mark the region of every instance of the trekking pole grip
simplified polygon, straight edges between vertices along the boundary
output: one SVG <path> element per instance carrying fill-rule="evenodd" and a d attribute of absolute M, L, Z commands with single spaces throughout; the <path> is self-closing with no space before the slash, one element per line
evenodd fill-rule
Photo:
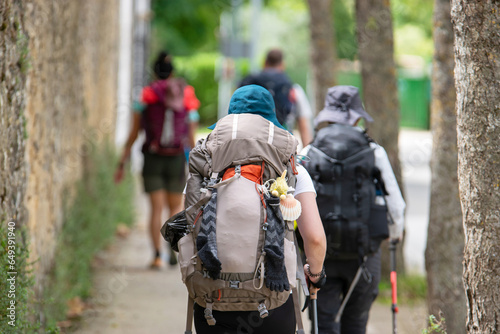
<path fill-rule="evenodd" d="M 319 289 L 311 285 L 310 285 L 309 289 L 310 297 L 311 300 L 316 300 L 317 298 L 317 293 Z"/>

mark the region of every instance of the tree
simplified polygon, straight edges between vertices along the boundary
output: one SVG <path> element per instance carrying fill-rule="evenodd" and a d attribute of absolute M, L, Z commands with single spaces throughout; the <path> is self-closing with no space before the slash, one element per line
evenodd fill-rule
<path fill-rule="evenodd" d="M 331 14 L 331 0 L 308 0 L 310 19 L 311 47 L 311 65 L 313 70 L 315 93 L 315 107 L 316 111 L 321 110 L 324 105 L 325 96 L 328 88 L 335 85 L 335 67 L 336 57 L 334 45 L 334 35 Z"/>
<path fill-rule="evenodd" d="M 361 70 L 363 97 L 366 110 L 373 117 L 374 122 L 370 129 L 369 133 L 379 144 L 385 148 L 402 192 L 403 190 L 398 146 L 399 126 L 399 106 L 395 63 L 393 53 L 393 34 L 392 21 L 389 1 L 383 0 L 356 0 L 356 14 L 358 53 L 361 64 Z M 402 247 L 398 247 L 398 268 L 403 272 L 404 266 Z M 385 260 L 382 266 L 383 275 L 387 274 L 390 270 Z M 387 252 L 386 244 L 382 249 Z M 389 257 L 383 254 L 384 259 Z"/>
<path fill-rule="evenodd" d="M 455 106 L 456 97 L 453 74 L 454 68 L 453 29 L 451 21 L 451 0 L 435 0 L 434 15 L 434 38 L 435 46 L 432 79 L 431 125 L 433 136 L 433 146 L 431 162 L 432 179 L 431 186 L 430 212 L 427 239 L 427 247 L 425 255 L 428 289 L 427 298 L 428 312 L 438 318 L 442 315 L 446 320 L 446 326 L 449 333 L 465 333 L 466 302 L 462 279 L 462 265 L 464 241 L 461 210 L 458 190 L 457 167 L 457 141 Z"/>
<path fill-rule="evenodd" d="M 496 0 L 475 1 L 461 0 L 452 0 L 452 13 L 455 38 L 455 83 L 457 95 L 458 172 L 460 196 L 465 234 L 464 263 L 464 282 L 468 308 L 467 325 L 467 333 L 500 333 L 500 289 L 500 215 L 499 211 L 500 195 L 499 173 L 500 169 L 500 98 L 499 94 L 500 64 L 500 29 L 498 21 L 500 10 L 500 2 Z"/>

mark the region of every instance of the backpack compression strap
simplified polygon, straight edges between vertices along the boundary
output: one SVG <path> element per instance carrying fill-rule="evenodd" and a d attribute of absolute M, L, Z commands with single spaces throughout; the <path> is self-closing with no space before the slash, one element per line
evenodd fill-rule
<path fill-rule="evenodd" d="M 194 314 L 194 299 L 192 299 L 188 294 L 187 318 L 186 319 L 186 327 L 185 334 L 192 334 L 192 326 Z"/>

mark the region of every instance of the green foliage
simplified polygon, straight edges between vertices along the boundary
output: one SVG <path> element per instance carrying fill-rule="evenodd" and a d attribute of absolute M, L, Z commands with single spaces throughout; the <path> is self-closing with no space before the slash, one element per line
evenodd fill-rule
<path fill-rule="evenodd" d="M 412 24 L 407 24 L 399 27 L 395 36 L 395 55 L 420 55 L 429 63 L 432 59 L 434 46 L 432 36 L 427 35 L 423 27 Z"/>
<path fill-rule="evenodd" d="M 431 61 L 433 50 L 433 42 L 432 38 L 433 24 L 433 18 L 434 0 L 428 0 L 416 1 L 410 0 L 395 0 L 391 2 L 391 8 L 393 20 L 395 40 L 395 55 L 407 54 L 423 56 L 426 61 Z"/>
<path fill-rule="evenodd" d="M 430 334 L 434 333 L 441 334 L 446 334 L 446 325 L 445 320 L 442 316 L 438 321 L 434 315 L 430 315 L 428 319 L 428 327 L 422 331 L 422 334 Z"/>
<path fill-rule="evenodd" d="M 412 304 L 412 303 L 425 300 L 427 293 L 427 282 L 425 277 L 420 275 L 399 275 L 397 281 L 398 301 L 404 304 Z M 386 279 L 382 279 L 379 285 L 379 294 L 378 301 L 389 304 L 391 303 L 391 295 L 392 293 L 390 280 Z"/>
<path fill-rule="evenodd" d="M 39 328 L 38 323 L 33 321 L 34 317 L 33 309 L 29 307 L 32 302 L 34 281 L 28 261 L 29 255 L 29 246 L 27 240 L 26 228 L 18 226 L 6 221 L 2 216 L 0 227 L 0 259 L 1 263 L 0 278 L 0 333 L 27 333 L 35 331 Z M 14 308 L 11 313 L 7 308 Z M 14 306 L 11 306 L 12 301 L 14 302 Z"/>
<path fill-rule="evenodd" d="M 180 1 L 158 0 L 153 0 L 151 6 L 154 16 L 152 22 L 152 44 L 153 54 L 156 54 L 159 50 L 164 49 L 168 50 L 175 55 L 190 55 L 200 51 L 203 52 L 214 52 L 217 48 L 216 32 L 218 28 L 220 14 L 225 10 L 230 8 L 231 0 L 220 0 L 216 1 L 206 0 L 188 0 Z"/>
<path fill-rule="evenodd" d="M 200 123 L 204 125 L 210 125 L 217 120 L 217 110 L 218 84 L 215 77 L 215 70 L 217 61 L 219 56 L 215 53 L 200 53 L 196 55 L 188 57 L 178 57 L 174 58 L 174 65 L 176 69 L 176 75 L 180 76 L 186 79 L 188 83 L 194 87 L 197 96 L 201 103 L 199 110 L 200 118 Z"/>
<path fill-rule="evenodd" d="M 410 0 L 393 0 L 391 6 L 395 43 L 395 52 L 397 55 L 404 54 L 409 54 L 423 56 L 428 62 L 432 56 L 433 49 L 432 30 L 433 0 L 426 0 L 417 2 Z M 357 44 L 354 0 L 338 0 L 333 3 L 332 13 L 336 37 L 338 57 L 342 59 L 355 59 L 357 55 Z"/>
<path fill-rule="evenodd" d="M 89 297 L 92 285 L 91 274 L 91 263 L 95 254 L 110 242 L 119 223 L 131 225 L 134 219 L 133 203 L 134 189 L 132 177 L 128 175 L 119 185 L 114 185 L 113 174 L 118 158 L 111 144 L 107 143 L 101 147 L 94 146 L 86 158 L 88 162 L 84 177 L 76 186 L 76 193 L 71 203 L 67 203 L 65 211 L 65 221 L 59 236 L 53 268 L 50 274 L 49 284 L 44 291 L 45 296 L 41 306 L 47 320 L 46 327 L 51 328 L 56 328 L 56 322 L 66 319 L 67 301 L 76 296 L 84 298 Z"/>
<path fill-rule="evenodd" d="M 420 27 L 428 37 L 432 37 L 432 30 L 433 26 L 432 22 L 433 18 L 434 0 L 423 0 L 419 1 L 409 0 L 393 0 L 391 3 L 391 8 L 393 19 L 394 28 L 398 29 L 403 26 L 409 24 Z"/>

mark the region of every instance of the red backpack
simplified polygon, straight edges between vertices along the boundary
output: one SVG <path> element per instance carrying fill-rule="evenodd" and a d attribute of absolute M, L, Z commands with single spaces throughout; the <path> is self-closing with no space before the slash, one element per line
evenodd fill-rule
<path fill-rule="evenodd" d="M 160 80 L 154 82 L 143 90 L 143 102 L 147 105 L 142 115 L 141 124 L 146 134 L 146 140 L 143 146 L 143 152 L 153 153 L 163 155 L 174 155 L 183 154 L 189 133 L 188 118 L 188 111 L 199 108 L 199 102 L 194 95 L 194 89 L 190 86 L 186 85 L 185 80 L 175 78 L 174 79 Z"/>

